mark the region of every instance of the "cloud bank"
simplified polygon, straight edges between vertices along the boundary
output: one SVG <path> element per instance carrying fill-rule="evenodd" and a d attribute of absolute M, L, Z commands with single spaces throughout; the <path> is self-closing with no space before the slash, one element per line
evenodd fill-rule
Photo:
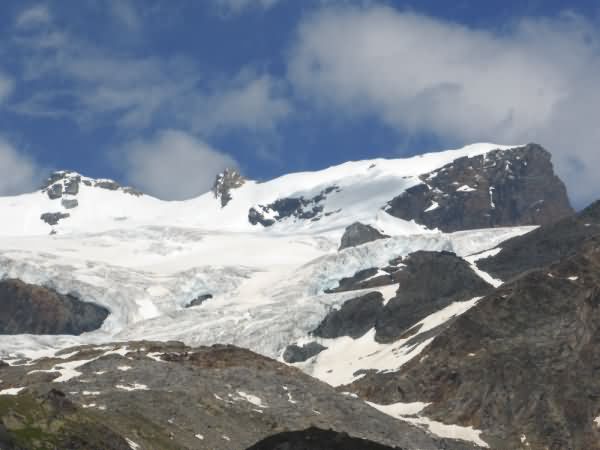
<path fill-rule="evenodd" d="M 237 163 L 232 157 L 211 147 L 206 143 L 187 133 L 176 130 L 165 130 L 148 139 L 139 139 L 126 144 L 119 153 L 120 164 L 125 164 L 121 168 L 125 173 L 126 178 L 129 183 L 149 194 L 165 200 L 181 200 L 193 197 L 206 192 L 211 188 L 217 174 L 227 167 L 236 167 Z"/>
<path fill-rule="evenodd" d="M 42 171 L 36 162 L 24 153 L 19 151 L 6 139 L 0 137 L 0 196 L 14 195 L 32 191 L 40 186 L 42 179 Z"/>
<path fill-rule="evenodd" d="M 595 26 L 582 18 L 569 13 L 552 19 L 523 19 L 500 31 L 476 29 L 417 14 L 402 12 L 387 7 L 372 6 L 364 8 L 345 7 L 327 8 L 307 18 L 300 26 L 289 59 L 289 77 L 299 95 L 312 100 L 330 113 L 353 119 L 374 116 L 403 134 L 434 133 L 442 139 L 465 143 L 482 140 L 508 144 L 535 141 L 548 147 L 553 153 L 558 172 L 566 180 L 573 199 L 578 205 L 600 196 L 600 179 L 594 174 L 600 162 L 600 128 L 596 124 L 600 106 L 600 42 Z"/>

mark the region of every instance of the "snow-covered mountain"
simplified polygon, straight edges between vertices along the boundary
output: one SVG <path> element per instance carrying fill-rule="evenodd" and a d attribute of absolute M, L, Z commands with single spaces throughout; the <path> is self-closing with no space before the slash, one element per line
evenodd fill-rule
<path fill-rule="evenodd" d="M 499 253 L 501 243 L 572 214 L 563 184 L 554 174 L 548 153 L 537 145 L 503 146 L 476 143 L 467 147 L 403 159 L 380 159 L 350 162 L 315 172 L 294 173 L 264 182 L 248 181 L 232 170 L 218 176 L 213 191 L 186 201 L 163 201 L 108 180 L 96 180 L 68 171 L 54 173 L 38 192 L 0 199 L 0 283 L 20 279 L 20 295 L 51 297 L 55 309 L 41 308 L 46 315 L 35 324 L 19 318 L 28 310 L 8 309 L 15 317 L 9 328 L 23 333 L 0 336 L 0 359 L 16 364 L 19 359 L 54 355 L 57 350 L 75 345 L 134 340 L 181 341 L 188 345 L 233 344 L 281 361 L 285 360 L 333 386 L 349 385 L 370 374 L 397 370 L 427 348 L 435 337 L 459 316 L 474 306 L 503 281 L 477 267 L 477 261 Z M 39 334 L 47 322 L 75 314 L 83 308 L 72 301 L 91 302 L 109 311 L 100 328 L 79 335 Z M 478 430 L 421 417 L 411 420 L 445 438 L 462 438 L 485 446 Z M 0 286 L 0 301 L 9 306 L 14 286 Z M 419 298 L 436 297 L 434 305 L 422 309 Z M 403 316 L 409 321 L 382 320 Z"/>

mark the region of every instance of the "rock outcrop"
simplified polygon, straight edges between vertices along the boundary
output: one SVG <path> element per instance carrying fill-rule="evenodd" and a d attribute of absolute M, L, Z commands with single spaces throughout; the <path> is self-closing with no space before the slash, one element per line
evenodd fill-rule
<path fill-rule="evenodd" d="M 433 172 L 420 176 L 420 182 L 389 202 L 386 212 L 398 218 L 415 221 L 430 228 L 437 228 L 446 232 L 471 229 L 521 225 L 545 225 L 556 221 L 573 213 L 564 184 L 554 173 L 550 153 L 537 144 L 529 144 L 523 147 L 503 151 L 499 150 L 471 158 L 463 157 Z"/>
<path fill-rule="evenodd" d="M 281 358 L 287 363 L 292 364 L 305 361 L 315 356 L 328 348 L 316 342 L 311 342 L 301 346 L 294 344 L 287 346 Z"/>
<path fill-rule="evenodd" d="M 600 413 L 600 379 L 597 362 L 600 358 L 600 238 L 596 236 L 586 241 L 577 253 L 545 268 L 531 271 L 500 287 L 454 321 L 421 355 L 402 367 L 401 371 L 390 373 L 369 373 L 350 388 L 375 403 L 420 402 L 432 403 L 422 412 L 435 420 L 483 429 L 482 437 L 494 448 L 600 448 L 600 429 L 596 423 Z"/>
<path fill-rule="evenodd" d="M 53 213 L 45 213 L 41 214 L 40 219 L 48 224 L 52 226 L 58 224 L 59 221 L 66 218 L 70 217 L 70 213 L 55 212 Z"/>
<path fill-rule="evenodd" d="M 370 225 L 366 225 L 359 222 L 355 222 L 346 228 L 342 236 L 339 250 L 350 247 L 354 247 L 362 244 L 380 239 L 389 238 L 389 236 L 382 233 Z"/>
<path fill-rule="evenodd" d="M 587 240 L 600 234 L 600 200 L 578 213 L 549 225 L 540 227 L 530 233 L 507 240 L 500 245 L 501 251 L 496 255 L 477 261 L 477 266 L 497 278 L 507 280 L 529 270 L 544 267 L 551 263 L 575 254 L 580 250 Z"/>
<path fill-rule="evenodd" d="M 402 258 L 390 261 L 390 266 L 382 269 L 373 268 L 358 272 L 354 277 L 341 279 L 338 287 L 327 292 L 340 292 L 365 289 L 394 284 L 400 285 L 395 295 L 384 306 L 383 297 L 379 292 L 372 292 L 347 301 L 337 310 L 331 311 L 313 332 L 315 336 L 325 338 L 334 338 L 342 336 L 361 337 L 374 326 L 376 331 L 375 338 L 378 342 L 387 343 L 398 340 L 414 325 L 429 315 L 446 307 L 455 302 L 464 301 L 485 295 L 491 291 L 492 287 L 476 274 L 466 261 L 450 252 L 419 251 Z"/>
<path fill-rule="evenodd" d="M 237 170 L 227 168 L 217 176 L 212 189 L 214 195 L 216 199 L 220 200 L 221 204 L 221 207 L 225 207 L 232 198 L 231 191 L 240 187 L 247 181 Z"/>
<path fill-rule="evenodd" d="M 88 448 L 121 449 L 123 440 L 133 448 L 231 450 L 266 445 L 282 437 L 281 433 L 297 430 L 301 432 L 312 427 L 331 431 L 348 444 L 369 440 L 368 444 L 392 447 L 428 449 L 471 449 L 475 447 L 461 441 L 437 438 L 421 429 L 383 414 L 360 400 L 343 394 L 294 368 L 244 349 L 228 346 L 190 348 L 176 342 L 125 342 L 65 349 L 53 357 L 30 361 L 27 366 L 0 367 L 0 391 L 17 395 L 0 395 L 0 421 L 3 425 L 3 439 L 19 440 L 23 448 Z M 97 439 L 96 448 L 87 441 L 71 446 L 57 445 L 79 434 L 80 424 L 89 425 L 91 439 L 97 430 L 106 430 L 105 437 Z M 55 421 L 55 409 L 40 409 L 38 399 L 53 389 L 62 391 L 58 396 L 64 407 Z M 304 435 L 322 436 L 326 439 L 333 435 L 312 430 Z M 31 433 L 21 433 L 23 421 Z"/>
<path fill-rule="evenodd" d="M 14 279 L 0 281 L 0 334 L 68 334 L 77 335 L 100 328 L 109 313 L 107 309 L 92 303 L 84 302 L 70 295 L 63 295 L 45 287 L 29 284 Z"/>
<path fill-rule="evenodd" d="M 249 222 L 253 225 L 260 224 L 265 227 L 269 227 L 282 220 L 289 218 L 295 219 L 317 221 L 322 217 L 336 213 L 338 211 L 324 211 L 323 203 L 329 194 L 340 191 L 339 186 L 330 186 L 311 198 L 297 197 L 281 198 L 268 205 L 258 205 L 250 208 L 248 215 Z"/>

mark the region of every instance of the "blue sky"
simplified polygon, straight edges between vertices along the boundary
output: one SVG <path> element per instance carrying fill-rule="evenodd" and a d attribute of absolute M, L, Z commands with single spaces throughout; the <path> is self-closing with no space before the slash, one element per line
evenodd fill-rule
<path fill-rule="evenodd" d="M 567 183 L 574 203 L 580 206 L 600 195 L 600 184 L 594 172 L 600 163 L 600 130 L 596 122 L 600 105 L 600 41 L 597 29 L 599 8 L 595 2 L 564 2 L 553 0 L 485 2 L 478 1 L 210 0 L 152 0 L 8 1 L 0 6 L 0 194 L 30 191 L 50 169 L 69 168 L 94 177 L 111 177 L 166 199 L 186 198 L 205 191 L 221 168 L 235 164 L 250 178 L 263 179 L 292 171 L 317 169 L 351 159 L 404 156 L 481 141 L 514 144 L 538 141 L 552 151 L 557 169 Z"/>

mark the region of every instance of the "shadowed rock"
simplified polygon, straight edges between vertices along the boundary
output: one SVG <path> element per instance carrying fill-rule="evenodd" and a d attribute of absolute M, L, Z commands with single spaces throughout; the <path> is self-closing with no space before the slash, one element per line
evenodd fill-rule
<path fill-rule="evenodd" d="M 311 342 L 302 346 L 301 347 L 295 344 L 287 346 L 282 356 L 284 361 L 291 364 L 305 361 L 309 359 L 323 351 L 327 349 L 327 348 L 316 342 Z"/>
<path fill-rule="evenodd" d="M 413 220 L 430 228 L 437 228 L 447 232 L 470 229 L 522 225 L 542 225 L 551 223 L 573 213 L 564 184 L 554 173 L 550 153 L 537 144 L 529 144 L 523 147 L 504 151 L 499 150 L 471 158 L 463 157 L 433 172 L 419 177 L 422 183 L 411 188 L 390 201 L 386 210 L 391 215 L 407 220 Z"/>
<path fill-rule="evenodd" d="M 40 219 L 50 225 L 55 225 L 62 219 L 70 217 L 69 213 L 56 212 L 54 213 L 43 213 L 40 217 Z"/>
<path fill-rule="evenodd" d="M 107 309 L 92 303 L 84 302 L 70 295 L 63 295 L 49 289 L 39 286 L 25 283 L 19 280 L 5 280 L 0 282 L 0 334 L 68 334 L 77 335 L 100 328 L 109 313 Z"/>
<path fill-rule="evenodd" d="M 388 235 L 383 234 L 373 227 L 372 226 L 363 224 L 359 222 L 355 222 L 346 228 L 341 240 L 339 251 L 345 248 L 357 246 L 365 243 L 380 239 L 389 238 Z"/>

